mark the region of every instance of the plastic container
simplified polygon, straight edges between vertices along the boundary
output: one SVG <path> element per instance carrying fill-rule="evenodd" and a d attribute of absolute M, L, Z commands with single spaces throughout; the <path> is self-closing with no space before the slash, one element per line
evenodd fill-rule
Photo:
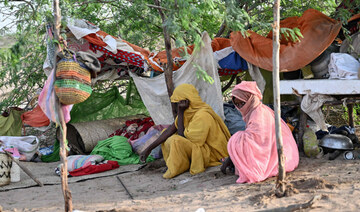
<path fill-rule="evenodd" d="M 310 129 L 307 125 L 307 129 L 306 127 L 303 137 L 304 151 L 306 156 L 311 157 L 316 157 L 319 153 L 320 155 L 321 151 L 318 145 L 318 141 L 316 135 L 312 129 Z"/>
<path fill-rule="evenodd" d="M 12 166 L 10 172 L 10 181 L 13 182 L 19 182 L 20 180 L 20 168 L 18 164 L 13 161 L 12 164 Z M 19 158 L 14 158 L 14 161 L 15 159 L 18 163 L 19 162 Z"/>
<path fill-rule="evenodd" d="M 0 186 L 2 186 L 10 184 L 10 179 L 11 161 L 12 163 L 11 158 L 8 157 L 5 153 L 1 152 L 0 153 Z"/>

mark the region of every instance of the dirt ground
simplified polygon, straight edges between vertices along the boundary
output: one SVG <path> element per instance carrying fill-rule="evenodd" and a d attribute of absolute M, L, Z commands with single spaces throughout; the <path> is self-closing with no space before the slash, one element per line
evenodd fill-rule
<path fill-rule="evenodd" d="M 172 179 L 162 179 L 162 173 L 165 167 L 164 161 L 160 160 L 150 163 L 139 171 L 131 172 L 115 176 L 108 176 L 69 184 L 72 195 L 74 209 L 78 211 L 100 211 L 107 212 L 130 211 L 192 211 L 196 212 L 221 211 L 266 211 L 273 210 L 278 211 L 289 206 L 306 203 L 314 197 L 318 198 L 311 208 L 301 209 L 303 211 L 326 211 L 330 210 L 341 211 L 359 211 L 360 205 L 358 198 L 360 194 L 360 158 L 358 154 L 356 160 L 346 160 L 341 156 L 334 160 L 328 160 L 326 155 L 321 158 L 308 158 L 302 155 L 297 170 L 287 174 L 288 191 L 287 196 L 278 199 L 274 194 L 276 178 L 270 178 L 263 182 L 251 184 L 235 184 L 237 176 L 230 174 L 225 175 L 220 172 L 220 167 L 210 167 L 203 173 L 193 176 L 188 173 L 182 174 Z M 64 211 L 64 202 L 60 184 L 38 187 L 22 188 L 0 192 L 0 205 L 3 211 Z M 52 133 L 46 132 L 42 138 L 48 138 Z M 360 127 L 358 126 L 356 135 L 360 136 Z M 126 192 L 119 179 L 126 187 L 130 194 Z"/>
<path fill-rule="evenodd" d="M 278 210 L 289 205 L 305 203 L 315 196 L 319 198 L 310 209 L 306 209 L 302 211 L 324 211 L 332 209 L 336 211 L 359 211 L 360 205 L 358 198 L 360 194 L 360 159 L 352 160 L 344 160 L 341 156 L 331 162 L 325 157 L 318 159 L 307 158 L 302 156 L 298 168 L 293 172 L 286 174 L 290 192 L 286 197 L 280 198 L 275 197 L 274 190 L 276 178 L 271 178 L 263 182 L 252 184 L 235 184 L 237 176 L 229 174 L 225 175 L 220 172 L 219 167 L 213 167 L 208 169 L 203 173 L 193 176 L 186 173 L 172 179 L 163 179 L 161 173 L 165 166 L 164 160 L 159 160 L 149 164 L 139 171 L 123 174 L 118 176 L 126 187 L 133 198 L 128 195 L 116 176 L 105 177 L 69 184 L 72 194 L 74 209 L 81 211 L 171 211 L 259 211 L 273 209 Z M 64 203 L 60 185 L 45 185 L 47 186 L 12 190 L 0 192 L 0 204 L 4 211 L 64 211 Z"/>

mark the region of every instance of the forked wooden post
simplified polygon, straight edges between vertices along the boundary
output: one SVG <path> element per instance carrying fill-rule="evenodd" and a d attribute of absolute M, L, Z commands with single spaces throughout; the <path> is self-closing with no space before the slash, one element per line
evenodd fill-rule
<path fill-rule="evenodd" d="M 280 67 L 279 61 L 280 39 L 279 31 L 280 29 L 280 0 L 274 0 L 274 7 L 273 38 L 273 88 L 274 104 L 275 122 L 276 140 L 278 156 L 278 171 L 279 169 L 276 185 L 276 195 L 279 197 L 284 196 L 286 188 L 285 181 L 285 176 L 286 178 L 284 159 L 283 148 L 283 144 L 281 132 L 280 99 L 279 74 L 279 65 Z"/>
<path fill-rule="evenodd" d="M 58 98 L 56 98 L 56 109 L 60 120 L 60 124 L 62 129 L 60 143 L 60 155 L 62 164 L 61 167 L 61 182 L 65 205 L 65 212 L 73 211 L 72 202 L 72 198 L 70 190 L 68 186 L 67 167 L 67 151 L 66 136 L 67 130 L 63 112 L 61 109 L 61 105 Z M 59 0 L 53 0 L 54 20 L 54 37 L 58 42 L 60 37 L 61 16 L 59 4 Z M 59 53 L 59 49 L 56 45 L 55 52 L 54 67 L 56 71 L 56 58 L 58 51 Z"/>

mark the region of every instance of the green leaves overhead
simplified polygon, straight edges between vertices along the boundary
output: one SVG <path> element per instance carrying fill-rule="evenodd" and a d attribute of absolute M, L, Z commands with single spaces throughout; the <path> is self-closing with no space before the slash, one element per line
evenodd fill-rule
<path fill-rule="evenodd" d="M 164 50 L 162 23 L 166 26 L 170 35 L 173 47 L 184 47 L 195 43 L 195 48 L 198 48 L 202 32 L 207 31 L 212 39 L 217 34 L 222 23 L 227 27 L 220 36 L 226 37 L 233 31 L 241 31 L 245 34 L 246 30 L 250 29 L 260 34 L 265 35 L 270 31 L 273 18 L 273 0 L 163 0 L 159 2 L 166 19 L 163 23 L 153 0 L 61 0 L 60 5 L 62 16 L 87 20 L 99 26 L 101 30 L 144 48 L 154 51 Z M 53 22 L 52 0 L 15 1 L 0 1 L 0 23 L 4 20 L 13 20 L 0 27 L 0 35 L 10 35 L 18 41 L 11 49 L 0 49 L 0 77 L 0 91 L 6 88 L 14 88 L 5 100 L 0 100 L 0 111 L 10 105 L 18 105 L 27 100 L 36 93 L 37 89 L 42 87 L 46 77 L 42 70 L 42 64 L 46 57 L 45 28 L 45 22 Z M 351 15 L 348 9 L 342 8 L 336 9 L 339 4 L 337 0 L 326 0 L 322 1 L 314 0 L 281 0 L 281 18 L 293 16 L 301 16 L 304 11 L 310 8 L 316 9 L 346 24 Z M 295 41 L 302 36 L 300 31 L 296 29 L 281 29 L 283 35 Z M 345 1 L 347 7 L 359 11 L 360 0 Z M 199 69 L 199 77 L 211 82 Z M 63 18 L 61 25 L 65 26 L 67 19 Z"/>

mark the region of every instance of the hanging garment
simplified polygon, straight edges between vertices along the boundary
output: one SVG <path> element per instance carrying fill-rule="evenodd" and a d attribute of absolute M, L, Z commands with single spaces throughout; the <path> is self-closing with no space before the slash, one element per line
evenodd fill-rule
<path fill-rule="evenodd" d="M 54 87 L 55 77 L 55 70 L 53 69 L 48 77 L 42 90 L 39 96 L 38 103 L 44 113 L 51 121 L 59 124 L 60 122 L 59 115 L 55 109 L 56 108 L 55 103 L 56 103 L 56 99 Z M 70 112 L 72 108 L 73 105 L 61 105 L 61 109 L 63 113 L 64 117 L 64 119 L 66 123 L 70 121 Z"/>
<path fill-rule="evenodd" d="M 21 115 L 22 122 L 29 125 L 33 127 L 40 127 L 47 126 L 50 124 L 50 120 L 48 118 L 44 113 L 38 104 L 33 110 L 26 112 Z"/>

